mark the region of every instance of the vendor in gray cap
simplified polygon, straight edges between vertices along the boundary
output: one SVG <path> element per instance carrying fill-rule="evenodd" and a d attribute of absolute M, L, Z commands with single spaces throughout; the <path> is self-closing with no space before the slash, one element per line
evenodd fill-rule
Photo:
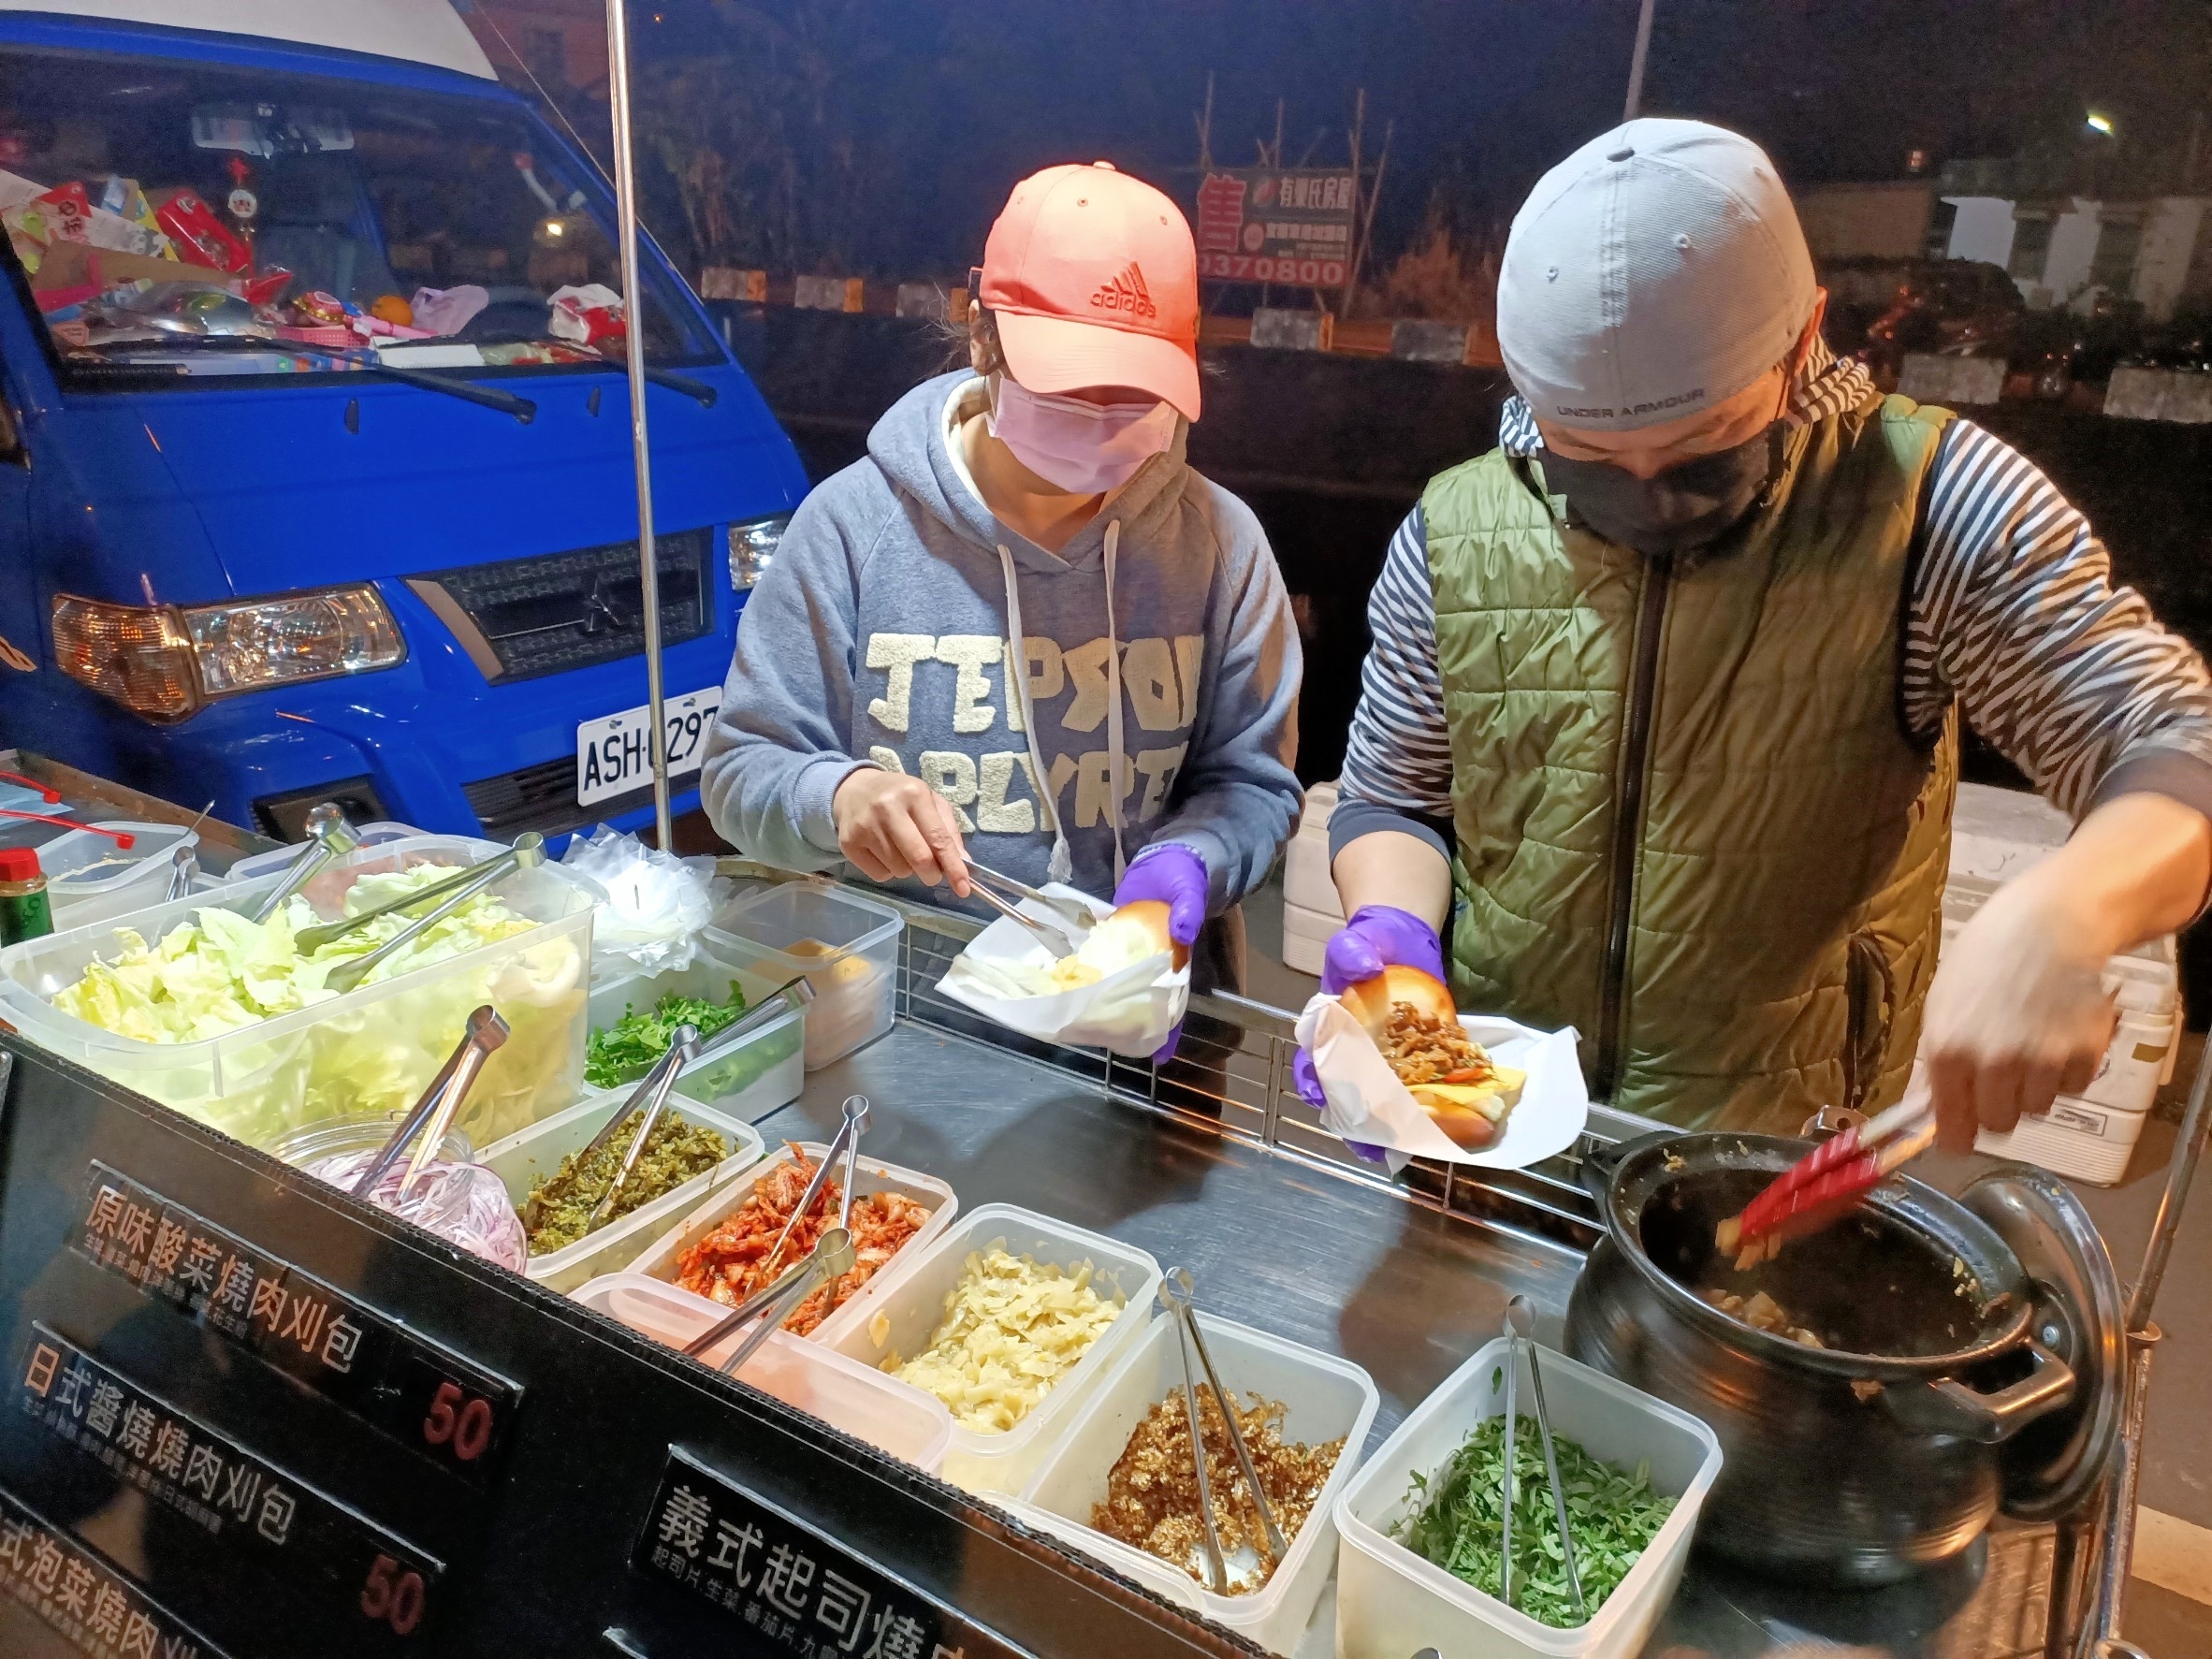
<path fill-rule="evenodd" d="M 2085 1085 L 2108 1043 L 2115 1013 L 2100 975 L 2110 955 L 2189 923 L 2212 882 L 2212 686 L 2201 658 L 2110 576 L 2106 552 L 2080 513 L 2018 452 L 1965 418 L 1876 390 L 1859 363 L 1836 359 L 1820 333 L 1825 302 L 1791 202 L 1770 159 L 1744 137 L 1694 121 L 1635 120 L 1585 145 L 1544 177 L 1514 220 L 1499 279 L 1497 333 L 1513 386 L 1495 448 L 1434 478 L 1394 537 L 1369 607 L 1374 638 L 1330 834 L 1347 924 L 1328 944 L 1324 987 L 1333 993 L 1395 961 L 1447 978 L 1461 1007 L 1578 1032 L 1593 1097 L 1680 1125 L 1792 1131 L 1822 1105 L 1878 1109 L 1901 1098 L 1918 1054 L 1952 1148 Z M 2077 821 L 2068 845 L 1995 892 L 1938 957 L 1962 718 Z"/>

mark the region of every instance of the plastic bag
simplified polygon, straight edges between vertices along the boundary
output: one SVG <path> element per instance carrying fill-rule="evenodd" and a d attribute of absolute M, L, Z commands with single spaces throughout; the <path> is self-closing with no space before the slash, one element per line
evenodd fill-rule
<path fill-rule="evenodd" d="M 697 952 L 696 934 L 706 925 L 727 895 L 730 884 L 716 875 L 713 858 L 679 858 L 646 845 L 636 837 L 602 825 L 589 837 L 574 837 L 560 861 L 564 871 L 584 878 L 599 905 L 593 922 L 593 978 L 604 981 L 613 972 L 670 972 L 689 966 Z"/>
<path fill-rule="evenodd" d="M 1160 1047 L 1187 1007 L 1190 977 L 1187 965 L 1178 970 L 1165 952 L 1087 984 L 1057 993 L 1028 992 L 1026 973 L 1051 966 L 1052 955 L 1027 929 L 1002 916 L 973 939 L 953 963 L 938 986 L 945 996 L 1022 1034 L 1046 1041 L 1104 1049 L 1131 1058 L 1148 1058 Z M 1053 882 L 1041 890 L 1055 897 L 1082 902 L 1100 920 L 1113 913 L 1112 907 L 1070 887 Z M 1050 914 L 1028 900 L 1018 908 L 1043 919 Z"/>
<path fill-rule="evenodd" d="M 625 335 L 625 313 L 623 297 L 603 284 L 590 284 L 580 286 L 563 286 L 549 297 L 548 330 L 556 337 L 577 344 L 598 345 L 603 342 L 621 341 Z"/>
<path fill-rule="evenodd" d="M 1521 1098 L 1506 1115 L 1502 1132 L 1490 1144 L 1470 1152 L 1451 1141 L 1415 1099 L 1356 1017 L 1334 997 L 1317 995 L 1300 1014 L 1296 1041 L 1312 1055 L 1315 1072 L 1330 1103 L 1321 1115 L 1321 1127 L 1346 1140 L 1383 1148 L 1393 1174 L 1414 1157 L 1492 1168 L 1521 1168 L 1574 1146 L 1588 1117 L 1589 1100 L 1572 1027 L 1548 1033 L 1494 1016 L 1461 1015 L 1461 1025 L 1500 1064 L 1527 1072 Z"/>

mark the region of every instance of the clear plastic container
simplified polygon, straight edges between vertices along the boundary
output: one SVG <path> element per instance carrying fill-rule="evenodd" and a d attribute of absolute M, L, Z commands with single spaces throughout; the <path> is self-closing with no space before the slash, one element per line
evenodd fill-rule
<path fill-rule="evenodd" d="M 751 1122 L 797 1099 L 804 1086 L 804 1010 L 792 1009 L 741 1041 L 740 1045 L 689 1070 L 677 1081 L 676 1093 L 727 1115 Z M 743 992 L 750 1008 L 782 983 L 724 961 L 703 949 L 688 968 L 653 974 L 634 974 L 591 988 L 589 1015 L 593 1031 L 609 1028 L 630 1009 L 648 1012 L 666 995 L 725 1002 L 734 983 Z"/>
<path fill-rule="evenodd" d="M 1126 1304 L 1123 1313 L 1022 1420 L 1004 1433 L 982 1433 L 955 1425 L 945 1466 L 946 1478 L 978 1494 L 1019 1492 L 1074 1418 L 1077 1410 L 1122 1353 L 1142 1335 L 1162 1274 L 1156 1259 L 1140 1248 L 1015 1206 L 985 1205 L 962 1217 L 919 1255 L 895 1264 L 870 1288 L 875 1299 L 863 1317 L 848 1317 L 834 1333 L 825 1325 L 822 1339 L 849 1357 L 882 1368 L 892 1358 L 908 1359 L 925 1349 L 971 1255 L 997 1243 L 1011 1253 L 1073 1272 L 1088 1262 L 1100 1295 L 1118 1290 Z"/>
<path fill-rule="evenodd" d="M 748 1124 L 677 1098 L 671 1098 L 662 1118 L 714 1131 L 728 1142 L 731 1153 L 721 1162 L 561 1249 L 530 1259 L 525 1275 L 562 1293 L 627 1263 L 643 1243 L 760 1161 L 764 1149 L 760 1134 Z M 581 1102 L 486 1148 L 480 1160 L 501 1176 L 517 1211 L 526 1204 L 536 1183 L 556 1173 L 565 1157 L 581 1151 L 633 1093 L 633 1087 L 589 1094 Z"/>
<path fill-rule="evenodd" d="M 492 1263 L 520 1272 L 528 1256 L 522 1228 L 496 1174 L 473 1158 L 466 1136 L 448 1132 L 404 1194 L 408 1157 L 400 1157 L 379 1177 L 372 1194 L 355 1193 L 356 1185 L 402 1121 L 397 1115 L 352 1117 L 289 1133 L 270 1149 L 272 1157 L 402 1218 Z"/>
<path fill-rule="evenodd" d="M 120 850 L 112 837 L 88 829 L 69 830 L 37 848 L 41 869 L 47 878 L 55 928 L 64 931 L 141 910 L 165 900 L 175 848 L 198 845 L 198 833 L 180 824 L 97 820 L 97 828 L 131 835 L 133 846 Z"/>
<path fill-rule="evenodd" d="M 951 1224 L 959 1207 L 952 1187 L 932 1177 L 866 1157 L 865 1142 L 854 1182 L 855 1199 L 880 1191 L 897 1192 L 931 1211 L 929 1218 L 886 1265 L 810 1334 L 813 1340 L 830 1344 L 868 1317 L 880 1288 L 895 1275 L 903 1264 L 920 1258 Z M 673 1286 L 682 1251 L 742 1206 L 761 1181 L 795 1160 L 789 1143 L 779 1146 L 729 1186 L 721 1187 L 635 1257 L 628 1271 L 668 1283 L 673 1293 L 706 1306 L 719 1305 Z M 818 1164 L 829 1150 L 824 1144 L 798 1143 L 810 1162 Z"/>
<path fill-rule="evenodd" d="M 474 863 L 510 850 L 506 844 L 473 837 L 432 834 L 395 823 L 384 822 L 356 827 L 362 843 L 356 855 L 371 849 L 388 849 L 405 853 L 432 857 L 434 861 L 458 865 Z M 250 855 L 234 863 L 226 879 L 231 883 L 241 883 L 288 870 L 306 847 L 303 841 Z M 311 895 L 319 883 L 311 883 Z"/>
<path fill-rule="evenodd" d="M 592 912 L 588 897 L 548 866 L 510 875 L 495 890 L 510 909 L 540 924 L 529 931 L 214 1038 L 175 1044 L 141 1041 L 109 1032 L 53 1009 L 50 998 L 80 979 L 93 961 L 119 956 L 125 930 L 153 942 L 204 907 L 247 912 L 283 877 L 274 875 L 146 910 L 123 922 L 99 923 L 0 949 L 0 1013 L 27 1040 L 252 1145 L 267 1147 L 288 1130 L 338 1117 L 383 1114 L 411 1107 L 459 1042 L 470 1011 L 488 1002 L 509 1023 L 512 1035 L 484 1066 L 457 1124 L 479 1145 L 517 1131 L 579 1099 L 588 1017 L 585 980 Z M 344 890 L 359 874 L 427 863 L 469 864 L 482 843 L 459 837 L 424 837 L 356 850 L 309 883 L 309 901 L 321 916 L 336 918 Z"/>
<path fill-rule="evenodd" d="M 928 1473 L 939 1473 L 952 1432 L 951 1415 L 940 1401 L 815 1344 L 778 1332 L 748 1361 L 739 1380 Z M 572 1294 L 575 1302 L 667 1346 L 682 1348 L 727 1311 L 659 1281 L 632 1273 L 614 1273 L 590 1280 Z M 740 1330 L 706 1352 L 702 1362 L 719 1366 L 748 1332 Z"/>
<path fill-rule="evenodd" d="M 1535 1655 L 1544 1659 L 1635 1659 L 1672 1597 L 1686 1564 L 1699 1511 L 1722 1466 L 1722 1451 L 1712 1431 L 1693 1416 L 1547 1347 L 1540 1359 L 1551 1429 L 1608 1463 L 1632 1470 L 1648 1461 L 1652 1488 L 1679 1500 L 1651 1544 L 1585 1625 L 1564 1629 L 1549 1626 L 1495 1599 L 1395 1542 L 1390 1535 L 1407 1514 L 1414 1474 L 1433 1477 L 1483 1419 L 1503 1414 L 1505 1338 L 1487 1344 L 1429 1396 L 1366 1463 L 1338 1497 L 1337 1652 L 1345 1659 L 1403 1659 L 1427 1646 L 1446 1654 Z M 1520 1359 L 1519 1409 L 1534 1411 L 1526 1352 Z"/>
<path fill-rule="evenodd" d="M 1036 1522 L 1166 1597 L 1281 1655 L 1293 1652 L 1336 1564 L 1337 1541 L 1332 1505 L 1356 1470 L 1380 1401 L 1365 1370 L 1350 1362 L 1201 1312 L 1208 1350 L 1230 1395 L 1243 1404 L 1252 1393 L 1288 1407 L 1283 1439 L 1315 1446 L 1343 1437 L 1346 1447 L 1283 1562 L 1259 1590 L 1241 1596 L 1217 1594 L 1157 1557 L 1090 1529 L 1093 1506 L 1106 1501 L 1108 1475 L 1145 1415 L 1185 1383 L 1173 1320 L 1157 1316 L 1080 1409 L 1022 1492 L 1022 1503 Z"/>
<path fill-rule="evenodd" d="M 720 912 L 703 936 L 717 956 L 765 980 L 768 988 L 803 975 L 811 982 L 817 997 L 807 1011 L 806 1069 L 814 1071 L 887 1032 L 894 1022 L 898 943 L 904 922 L 895 910 L 838 886 L 799 881 L 781 884 L 741 898 Z"/>

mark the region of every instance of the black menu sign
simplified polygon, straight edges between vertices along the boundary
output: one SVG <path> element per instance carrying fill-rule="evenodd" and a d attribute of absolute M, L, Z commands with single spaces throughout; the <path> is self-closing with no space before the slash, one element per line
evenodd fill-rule
<path fill-rule="evenodd" d="M 861 1558 L 817 1529 L 672 1446 L 658 1492 L 635 1549 L 632 1564 L 639 1573 L 671 1581 L 721 1608 L 776 1652 L 815 1659 L 1018 1659 L 1022 1652 L 982 1629 L 925 1594 Z"/>
<path fill-rule="evenodd" d="M 92 1659 L 226 1659 L 225 1652 L 162 1607 L 105 1557 L 54 1527 L 4 1489 L 0 1489 L 0 1590 Z"/>
<path fill-rule="evenodd" d="M 21 1413 L 198 1527 L 238 1557 L 271 1570 L 275 1579 L 321 1608 L 357 1606 L 359 1617 L 405 1636 L 427 1613 L 444 1564 L 362 1515 L 221 1434 L 117 1373 L 42 1324 L 34 1323 L 16 1377 L 16 1404 Z"/>
<path fill-rule="evenodd" d="M 294 1266 L 257 1248 L 108 1166 L 95 1161 L 89 1168 L 72 1250 L 351 1411 L 387 1436 L 476 1487 L 488 1486 L 522 1390 L 513 1383 L 394 1322 Z"/>

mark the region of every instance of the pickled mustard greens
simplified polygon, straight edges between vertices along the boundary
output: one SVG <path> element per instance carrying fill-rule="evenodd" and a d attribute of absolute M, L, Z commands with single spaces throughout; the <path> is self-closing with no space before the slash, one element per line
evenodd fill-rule
<path fill-rule="evenodd" d="M 589 1159 L 573 1153 L 565 1157 L 555 1172 L 533 1186 L 530 1200 L 539 1205 L 539 1223 L 528 1237 L 531 1256 L 548 1255 L 588 1236 L 590 1216 L 618 1171 L 642 1113 L 633 1112 Z M 730 1155 L 723 1136 L 664 1113 L 650 1133 L 630 1175 L 602 1225 L 609 1225 L 716 1166 Z"/>
<path fill-rule="evenodd" d="M 592 1031 L 587 1047 L 586 1081 L 595 1088 L 612 1088 L 640 1079 L 671 1045 L 677 1027 L 687 1023 L 694 1026 L 702 1041 L 725 1028 L 744 1012 L 748 1004 L 740 988 L 732 982 L 726 1004 L 670 993 L 644 1013 L 630 1006 L 613 1026 Z"/>
<path fill-rule="evenodd" d="M 1502 1417 L 1486 1419 L 1433 1477 L 1414 1474 L 1408 1496 L 1421 1499 L 1394 1534 L 1400 1543 L 1493 1598 L 1499 1595 L 1504 1436 Z M 1644 1465 L 1631 1474 L 1598 1460 L 1555 1430 L 1553 1440 L 1578 1569 L 1589 1614 L 1594 1615 L 1652 1542 L 1674 1506 L 1675 1499 L 1652 1492 Z M 1582 1624 L 1568 1586 L 1538 1428 L 1524 1412 L 1517 1423 L 1514 1447 L 1513 1607 L 1546 1624 L 1564 1629 Z"/>
<path fill-rule="evenodd" d="M 342 1007 L 264 1039 L 254 1034 L 266 1022 L 339 999 L 324 982 L 332 967 L 378 948 L 409 924 L 406 917 L 381 917 L 319 951 L 302 953 L 294 943 L 296 934 L 324 919 L 298 897 L 265 924 L 209 904 L 151 944 L 127 927 L 115 932 L 116 952 L 51 997 L 55 1010 L 150 1048 L 125 1054 L 91 1053 L 87 1063 L 249 1144 L 267 1145 L 287 1130 L 335 1117 L 388 1114 L 410 1107 L 460 1040 L 470 1011 L 489 1003 L 510 1023 L 510 1041 L 487 1063 L 457 1126 L 478 1145 L 517 1130 L 573 1097 L 584 1005 L 583 953 L 562 936 L 387 990 L 385 982 L 515 939 L 539 925 L 489 893 L 475 896 L 377 968 Z M 358 914 L 453 875 L 451 866 L 419 865 L 404 870 L 361 875 L 345 895 L 342 913 Z M 227 1037 L 218 1052 L 186 1050 L 168 1067 L 154 1057 L 162 1045 L 197 1043 Z"/>

